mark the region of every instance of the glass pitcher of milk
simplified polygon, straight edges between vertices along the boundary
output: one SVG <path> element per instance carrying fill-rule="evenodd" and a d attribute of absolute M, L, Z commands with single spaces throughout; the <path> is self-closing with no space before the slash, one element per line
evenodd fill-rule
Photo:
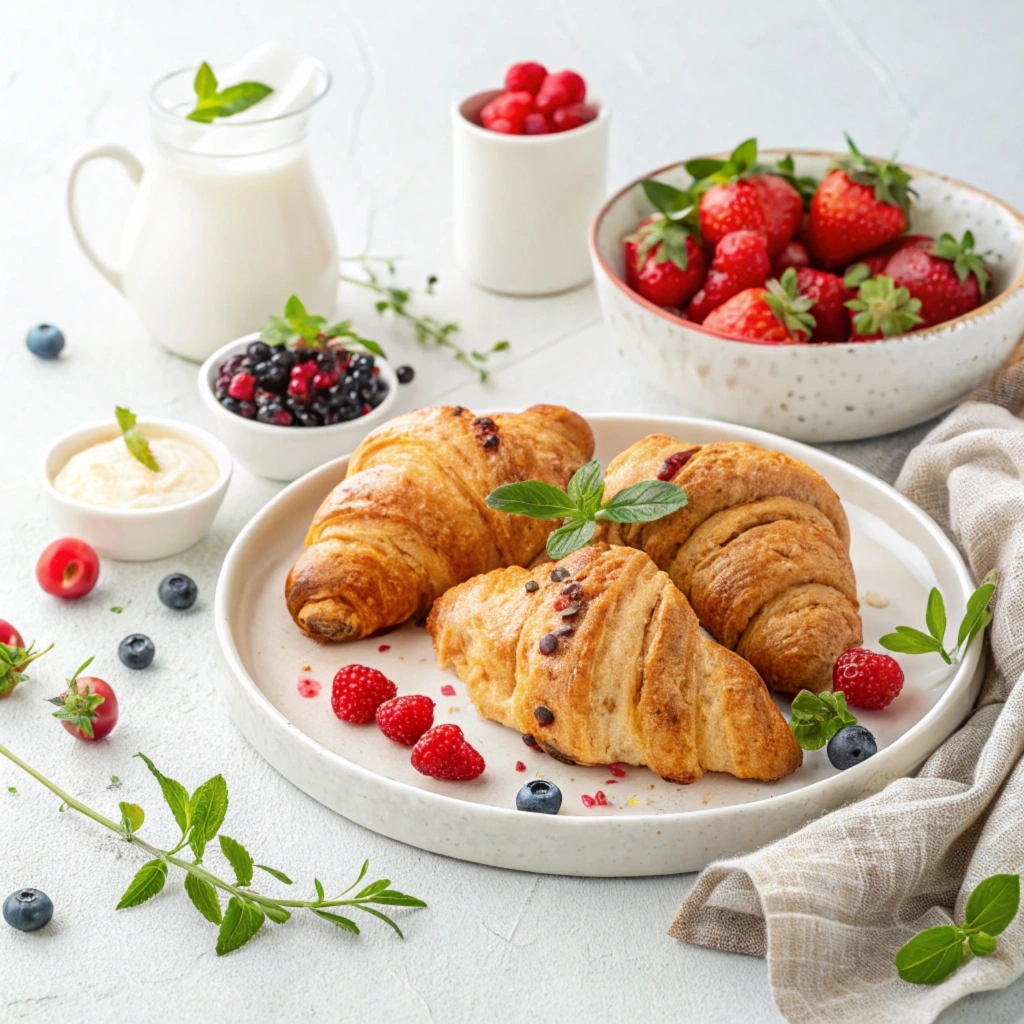
<path fill-rule="evenodd" d="M 244 112 L 206 124 L 185 118 L 195 104 L 193 67 L 160 78 L 151 91 L 150 110 L 154 152 L 145 167 L 128 148 L 104 142 L 86 145 L 74 156 L 67 181 L 67 207 L 73 231 L 86 256 L 109 282 L 125 295 L 155 341 L 182 357 L 200 362 L 229 341 L 258 329 L 270 314 L 280 312 L 290 294 L 299 294 L 308 308 L 329 318 L 334 310 L 339 279 L 337 243 L 324 199 L 314 176 L 308 150 L 307 131 L 312 111 L 328 92 L 331 77 L 323 64 L 269 44 L 220 74 L 222 87 L 252 79 L 270 85 L 275 92 Z M 79 171 L 89 161 L 103 158 L 119 161 L 139 188 L 123 231 L 119 265 L 112 266 L 99 257 L 82 230 L 76 210 L 76 188 Z"/>

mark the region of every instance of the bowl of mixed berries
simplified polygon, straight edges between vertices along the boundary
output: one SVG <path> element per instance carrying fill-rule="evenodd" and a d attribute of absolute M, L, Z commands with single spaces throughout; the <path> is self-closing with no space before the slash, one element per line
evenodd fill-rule
<path fill-rule="evenodd" d="M 215 352 L 199 370 L 199 394 L 214 415 L 220 437 L 241 464 L 258 475 L 277 480 L 292 480 L 328 460 L 350 452 L 372 427 L 386 419 L 395 402 L 398 384 L 412 380 L 411 367 L 391 368 L 377 342 L 359 336 L 348 321 L 331 325 L 322 317 L 309 315 L 298 298 L 290 297 L 283 317 L 272 316 L 261 331 L 238 339 Z"/>
<path fill-rule="evenodd" d="M 591 256 L 605 319 L 633 365 L 644 368 L 654 381 L 701 413 L 809 441 L 838 441 L 874 436 L 911 426 L 948 409 L 985 380 L 1007 358 L 1024 328 L 1024 217 L 1002 201 L 953 179 L 863 154 L 848 137 L 848 153 L 758 151 L 756 139 L 748 139 L 729 154 L 695 158 L 660 169 L 628 185 L 606 202 L 590 229 Z"/>

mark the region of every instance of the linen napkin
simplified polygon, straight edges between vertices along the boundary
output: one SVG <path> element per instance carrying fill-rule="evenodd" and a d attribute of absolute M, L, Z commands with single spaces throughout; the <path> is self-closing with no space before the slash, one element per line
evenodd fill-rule
<path fill-rule="evenodd" d="M 913 985 L 899 979 L 892 960 L 900 947 L 923 928 L 961 922 L 967 897 L 980 880 L 999 872 L 1024 873 L 1024 453 L 1024 341 L 1001 370 L 934 429 L 909 455 L 895 486 L 929 513 L 960 547 L 978 581 L 994 568 L 1000 573 L 989 637 L 988 673 L 976 707 L 968 721 L 929 758 L 916 777 L 897 780 L 879 794 L 834 811 L 754 853 L 709 864 L 685 900 L 668 934 L 695 944 L 767 958 L 772 994 L 780 1011 L 790 1023 L 865 1024 L 929 1024 L 945 1008 L 968 993 L 1005 986 L 1024 972 L 1024 910 L 999 938 L 995 954 L 970 960 L 938 986 Z"/>

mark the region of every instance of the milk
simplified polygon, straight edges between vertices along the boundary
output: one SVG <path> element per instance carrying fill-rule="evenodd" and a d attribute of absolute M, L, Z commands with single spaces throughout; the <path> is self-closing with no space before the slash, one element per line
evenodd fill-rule
<path fill-rule="evenodd" d="M 309 310 L 330 318 L 334 311 L 338 278 L 338 250 L 328 211 L 310 164 L 306 131 L 311 109 L 326 92 L 330 79 L 321 64 L 273 44 L 255 50 L 231 69 L 216 71 L 222 88 L 246 80 L 265 81 L 275 92 L 241 114 L 206 125 L 184 119 L 195 102 L 191 89 L 192 70 L 171 75 L 154 86 L 152 120 L 156 151 L 143 172 L 133 156 L 119 147 L 98 146 L 80 155 L 72 170 L 68 193 L 73 194 L 76 171 L 95 155 L 120 158 L 135 179 L 141 173 L 141 184 L 123 233 L 119 268 L 105 266 L 81 234 L 71 203 L 72 224 L 87 255 L 126 296 L 154 338 L 173 352 L 200 361 L 229 341 L 259 328 L 270 314 L 280 314 L 289 295 L 298 294 Z"/>

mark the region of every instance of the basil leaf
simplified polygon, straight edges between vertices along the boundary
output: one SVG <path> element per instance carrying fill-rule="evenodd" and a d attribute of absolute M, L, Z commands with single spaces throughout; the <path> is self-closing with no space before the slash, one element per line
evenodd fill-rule
<path fill-rule="evenodd" d="M 996 590 L 996 582 L 988 580 L 995 574 L 990 573 L 983 584 L 977 588 L 968 600 L 965 615 L 960 625 L 958 633 L 958 646 L 963 646 L 966 641 L 978 631 L 978 625 Z"/>
<path fill-rule="evenodd" d="M 592 520 L 571 520 L 548 535 L 546 549 L 549 556 L 556 561 L 585 546 L 593 537 L 596 531 L 596 522 Z"/>
<path fill-rule="evenodd" d="M 967 901 L 964 924 L 966 928 L 986 933 L 990 936 L 998 935 L 1005 929 L 1017 914 L 1020 902 L 1020 876 L 1016 874 L 996 874 L 982 881 L 973 891 Z"/>
<path fill-rule="evenodd" d="M 221 956 L 243 946 L 257 934 L 263 924 L 265 916 L 261 907 L 251 901 L 235 896 L 230 899 L 221 925 L 216 948 L 217 955 Z"/>
<path fill-rule="evenodd" d="M 231 865 L 235 873 L 237 885 L 244 887 L 250 886 L 252 882 L 254 864 L 251 856 L 242 844 L 224 835 L 219 835 L 218 839 L 221 850 Z"/>
<path fill-rule="evenodd" d="M 938 984 L 955 971 L 964 960 L 964 932 L 952 925 L 944 925 L 925 930 L 907 942 L 898 952 L 895 958 L 895 964 L 902 979 L 915 984 Z"/>
<path fill-rule="evenodd" d="M 969 936 L 968 941 L 968 945 L 972 953 L 976 956 L 982 957 L 990 955 L 995 951 L 998 945 L 996 939 L 984 932 L 980 932 Z"/>
<path fill-rule="evenodd" d="M 142 865 L 117 905 L 116 909 L 123 909 L 140 905 L 159 893 L 163 889 L 168 871 L 167 864 L 161 859 L 157 858 Z"/>
<path fill-rule="evenodd" d="M 115 406 L 115 415 L 126 446 L 132 455 L 147 468 L 154 472 L 159 471 L 159 467 L 151 451 L 147 440 L 137 425 L 137 417 L 127 408 Z"/>
<path fill-rule="evenodd" d="M 191 873 L 187 873 L 184 880 L 184 888 L 192 903 L 205 919 L 213 924 L 220 925 L 223 917 L 216 889 L 207 881 Z"/>
<path fill-rule="evenodd" d="M 943 597 L 939 590 L 933 586 L 929 593 L 927 603 L 925 620 L 929 633 L 941 644 L 944 638 L 946 626 L 946 612 Z"/>
<path fill-rule="evenodd" d="M 143 825 L 145 817 L 144 811 L 139 805 L 122 801 L 118 804 L 122 817 L 122 823 L 126 831 L 130 834 L 139 830 Z"/>
<path fill-rule="evenodd" d="M 285 884 L 289 885 L 293 884 L 291 879 L 283 872 L 277 869 L 261 864 L 256 864 L 255 866 Z"/>
<path fill-rule="evenodd" d="M 206 844 L 214 838 L 224 821 L 228 805 L 228 793 L 226 783 L 221 775 L 217 775 L 200 786 L 190 797 L 190 809 L 192 824 L 189 841 L 198 863 L 202 859 Z"/>
<path fill-rule="evenodd" d="M 693 197 L 688 193 L 667 184 L 652 179 L 648 179 L 641 182 L 644 193 L 650 202 L 661 212 L 667 215 L 684 210 L 694 205 Z"/>
<path fill-rule="evenodd" d="M 567 490 L 568 496 L 573 503 L 580 508 L 584 508 L 588 497 L 599 488 L 603 488 L 603 476 L 600 463 L 596 458 L 584 465 L 574 473 L 568 484 Z"/>
<path fill-rule="evenodd" d="M 542 481 L 533 480 L 499 486 L 486 497 L 487 507 L 509 513 L 524 515 L 537 519 L 546 520 L 569 517 L 578 517 L 580 513 L 576 505 L 565 492 L 553 485 Z"/>
<path fill-rule="evenodd" d="M 646 480 L 629 486 L 618 492 L 600 510 L 598 517 L 621 523 L 649 522 L 659 519 L 679 509 L 687 504 L 687 497 L 684 491 L 677 485 L 668 481 Z"/>
<path fill-rule="evenodd" d="M 189 828 L 191 816 L 188 792 L 183 785 L 178 782 L 163 775 L 148 757 L 140 752 L 135 755 L 143 760 L 149 770 L 158 781 L 165 799 L 183 835 Z"/>
<path fill-rule="evenodd" d="M 340 928 L 351 932 L 355 934 L 359 934 L 360 930 L 354 922 L 337 914 L 326 911 L 311 908 L 313 913 L 317 916 L 330 922 Z"/>

